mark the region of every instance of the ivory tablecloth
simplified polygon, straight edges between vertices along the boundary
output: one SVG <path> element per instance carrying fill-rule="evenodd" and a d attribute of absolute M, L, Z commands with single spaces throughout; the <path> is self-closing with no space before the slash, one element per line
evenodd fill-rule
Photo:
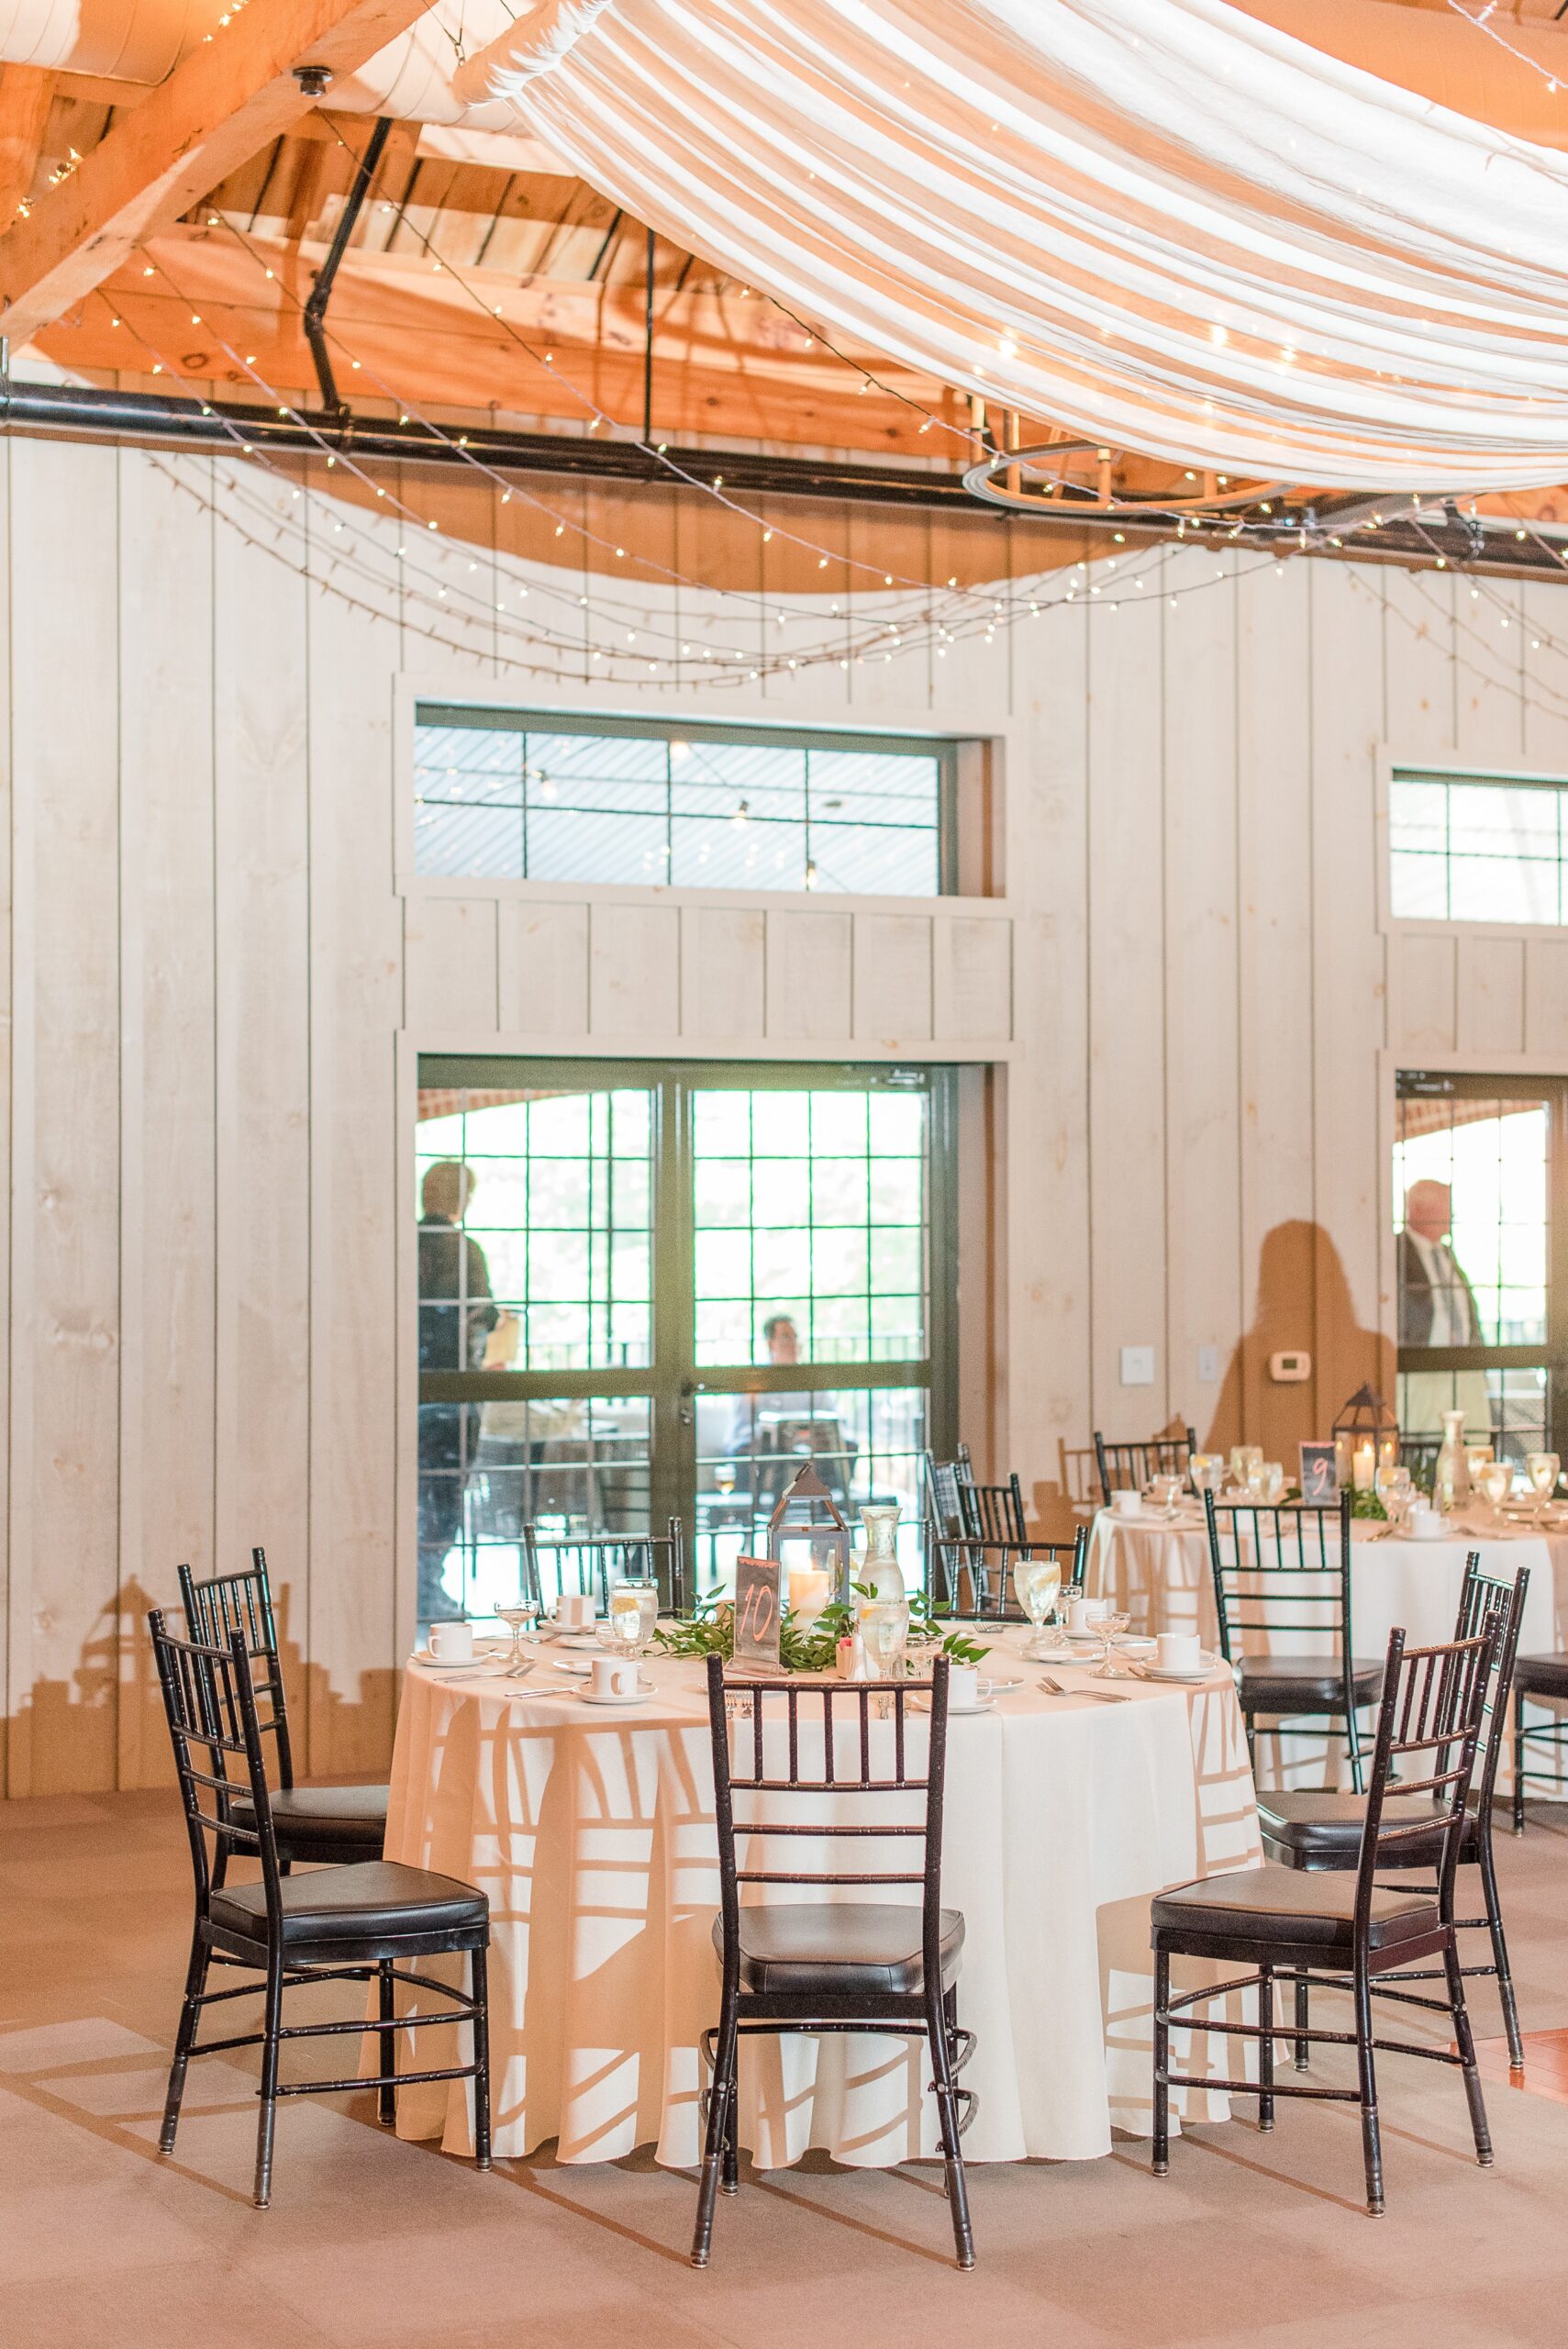
<path fill-rule="evenodd" d="M 718 1972 L 709 1936 L 717 1900 L 710 1745 L 700 1667 L 691 1660 L 651 1660 L 657 1695 L 629 1716 L 592 1709 L 562 1689 L 547 1658 L 532 1679 L 513 1686 L 411 1664 L 406 1677 L 394 1759 L 386 1855 L 478 1884 L 492 1900 L 492 2058 L 496 2153 L 518 2156 L 553 2137 L 564 2162 L 608 2161 L 651 2143 L 661 2163 L 682 2167 L 696 2160 L 701 2032 L 717 2020 Z M 942 1899 L 966 1916 L 959 2016 L 979 2039 L 965 2081 L 981 2098 L 964 2150 L 974 2160 L 1094 2157 L 1109 2150 L 1112 2126 L 1146 2133 L 1150 2110 L 1150 1897 L 1167 1884 L 1255 1862 L 1259 1850 L 1253 1793 L 1235 1693 L 1227 1674 L 1190 1690 L 1125 1683 L 1120 1705 L 1047 1698 L 1007 1634 L 1022 1688 L 950 1725 Z M 882 2035 L 742 2041 L 740 2139 L 762 2166 L 783 2166 L 816 2146 L 850 2164 L 880 2166 L 936 2151 L 935 2114 L 923 2050 Z M 398 2131 L 467 2149 L 472 2132 L 465 2089 L 428 2084 L 400 2093 Z M 1188 2118 L 1224 2117 L 1224 2100 L 1196 2097 Z M 417 2033 L 420 2061 L 437 2062 L 438 2028 Z"/>
<path fill-rule="evenodd" d="M 1525 1565 L 1531 1571 L 1521 1644 L 1524 1653 L 1551 1653 L 1560 1646 L 1558 1589 L 1562 1583 L 1564 1618 L 1568 1620 L 1568 1538 L 1456 1520 L 1452 1535 L 1420 1542 L 1382 1532 L 1375 1521 L 1352 1520 L 1351 1626 L 1356 1654 L 1368 1659 L 1383 1655 L 1391 1628 L 1403 1625 L 1414 1644 L 1451 1639 L 1466 1554 L 1479 1549 L 1486 1572 L 1510 1577 Z M 1086 1571 L 1088 1591 L 1112 1597 L 1132 1614 L 1136 1629 L 1196 1630 L 1211 1643 L 1218 1631 L 1207 1531 L 1202 1516 L 1181 1515 L 1174 1523 L 1128 1521 L 1103 1508 L 1094 1521 Z"/>

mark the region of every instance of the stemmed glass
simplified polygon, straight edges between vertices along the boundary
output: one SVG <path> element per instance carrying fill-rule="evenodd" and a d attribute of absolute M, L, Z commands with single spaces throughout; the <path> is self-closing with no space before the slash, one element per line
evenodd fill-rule
<path fill-rule="evenodd" d="M 869 1658 L 876 1668 L 876 1677 L 885 1680 L 902 1678 L 909 1624 L 909 1608 L 905 1600 L 874 1600 L 863 1608 L 859 1623 Z M 891 1713 L 892 1699 L 884 1695 L 875 1699 L 878 1718 L 885 1718 Z"/>
<path fill-rule="evenodd" d="M 1374 1476 L 1374 1489 L 1391 1525 L 1396 1527 L 1401 1524 L 1413 1495 L 1413 1484 L 1408 1468 L 1383 1460 L 1378 1465 Z"/>
<path fill-rule="evenodd" d="M 1033 1627 L 1033 1633 L 1024 1651 L 1027 1657 L 1041 1661 L 1046 1653 L 1043 1644 L 1045 1626 L 1054 1615 L 1061 1589 L 1061 1566 L 1058 1559 L 1022 1556 L 1016 1560 L 1013 1570 L 1014 1593 L 1018 1602 Z"/>
<path fill-rule="evenodd" d="M 1216 1453 L 1195 1453 L 1190 1459 L 1189 1472 L 1194 1491 L 1200 1496 L 1207 1489 L 1218 1493 L 1222 1487 L 1226 1464 L 1224 1454 Z"/>
<path fill-rule="evenodd" d="M 1544 1509 L 1556 1487 L 1561 1465 L 1560 1457 L 1555 1452 L 1532 1452 L 1527 1454 L 1526 1464 L 1531 1486 L 1538 1497 L 1538 1514 Z"/>
<path fill-rule="evenodd" d="M 539 1610 L 538 1602 L 520 1598 L 517 1602 L 495 1608 L 496 1618 L 509 1629 L 512 1642 L 510 1652 L 500 1667 L 503 1676 L 523 1677 L 533 1669 L 534 1660 L 524 1653 L 523 1642 L 527 1628 L 536 1620 Z"/>
<path fill-rule="evenodd" d="M 1103 1652 L 1101 1659 L 1092 1677 L 1112 1679 L 1131 1676 L 1114 1660 L 1114 1642 L 1129 1629 L 1131 1618 L 1128 1612 L 1106 1613 L 1100 1620 L 1098 1626 L 1103 1641 Z"/>
<path fill-rule="evenodd" d="M 1503 1502 L 1507 1498 L 1512 1488 L 1514 1472 L 1510 1463 L 1493 1460 L 1487 1462 L 1482 1469 L 1480 1481 L 1483 1496 L 1496 1515 L 1501 1516 Z"/>
<path fill-rule="evenodd" d="M 600 1643 L 622 1654 L 641 1658 L 651 1644 L 657 1623 L 659 1596 L 656 1583 L 622 1579 L 610 1590 L 606 1618 L 595 1628 Z"/>

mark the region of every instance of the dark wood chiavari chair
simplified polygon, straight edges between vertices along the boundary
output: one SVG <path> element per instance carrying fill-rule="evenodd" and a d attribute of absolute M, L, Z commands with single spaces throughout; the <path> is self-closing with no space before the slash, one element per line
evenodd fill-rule
<path fill-rule="evenodd" d="M 929 1541 L 962 1532 L 962 1509 L 957 1461 L 939 1462 L 929 1449 L 922 1453 Z"/>
<path fill-rule="evenodd" d="M 1139 1442 L 1109 1442 L 1097 1429 L 1093 1436 L 1103 1503 L 1108 1508 L 1115 1488 L 1142 1489 L 1153 1475 L 1163 1474 L 1187 1477 L 1197 1442 L 1195 1429 L 1188 1425 L 1178 1438 L 1157 1437 Z"/>
<path fill-rule="evenodd" d="M 1151 1943 L 1155 1954 L 1153 2171 L 1163 2176 L 1169 2169 L 1168 2102 L 1173 2085 L 1257 2095 L 1260 2128 L 1273 2129 L 1276 2095 L 1356 2103 L 1361 2110 L 1367 2208 L 1375 2216 L 1385 2209 L 1375 2052 L 1405 2053 L 1458 2065 L 1462 2072 L 1477 2160 L 1490 2166 L 1492 2153 L 1456 1942 L 1454 1879 L 1467 1818 L 1467 1800 L 1501 1618 L 1494 1611 L 1477 1637 L 1436 1647 L 1407 1650 L 1400 1628 L 1390 1637 L 1366 1807 L 1354 1875 L 1315 1875 L 1275 1865 L 1215 1876 L 1161 1894 L 1151 1905 Z M 1169 2039 L 1172 2027 L 1254 2040 L 1260 2052 L 1257 2081 L 1209 2078 L 1171 2071 Z M 1355 2028 L 1350 2032 L 1274 2025 L 1274 1982 L 1305 1979 L 1351 1992 Z M 1274 2066 L 1274 2038 L 1304 2035 L 1308 2042 L 1355 2047 L 1358 2077 L 1352 2088 L 1278 2081 Z M 1455 2048 L 1374 2038 L 1371 2001 L 1375 1993 L 1448 2016 Z M 1172 1998 L 1170 1963 L 1177 1954 L 1248 1966 L 1249 1974 Z M 1448 1995 L 1440 1999 L 1384 1984 L 1431 1956 L 1440 1959 Z M 1435 1868 L 1436 1890 L 1379 1887 L 1377 1876 L 1403 1865 L 1412 1846 Z M 1256 1989 L 1257 2023 L 1194 2016 L 1195 2006 Z M 1418 1776 L 1395 1784 L 1395 1767 L 1414 1758 Z"/>
<path fill-rule="evenodd" d="M 761 1681 L 726 1675 L 721 1658 L 709 1656 L 706 1669 L 722 1899 L 713 1935 L 722 1965 L 720 2022 L 704 2040 L 711 2073 L 692 2264 L 703 2267 L 709 2260 L 717 2190 L 738 2190 L 737 2067 L 740 2036 L 786 2032 L 840 2033 L 868 2030 L 926 2040 L 930 2052 L 958 2266 L 972 2267 L 974 2255 L 960 2137 L 976 2100 L 955 2082 L 974 2042 L 957 2023 L 956 1989 L 964 1932 L 962 1915 L 940 1906 L 940 1869 L 949 1664 L 939 1655 L 928 1680 L 877 1683 Z M 815 1839 L 852 1838 L 856 1860 L 875 1838 L 919 1843 L 919 1865 L 890 1872 L 811 1864 Z M 917 1887 L 919 1903 L 840 1901 L 843 1887 Z M 817 1898 L 741 1902 L 741 1886 L 814 1891 Z M 815 1798 L 815 1818 L 779 1817 L 795 1798 Z M 765 1857 L 773 1839 L 794 1838 L 775 1865 Z M 929 1714 L 909 1716 L 913 1702 L 929 1703 Z M 746 1839 L 746 1865 L 738 1860 L 737 1837 Z"/>
<path fill-rule="evenodd" d="M 528 1598 L 545 1607 L 557 1593 L 593 1597 L 597 1614 L 607 1613 L 610 1588 L 627 1578 L 657 1581 L 661 1613 L 687 1614 L 691 1601 L 682 1520 L 671 1517 L 665 1532 L 565 1537 L 542 1532 L 531 1522 L 523 1527 Z"/>
<path fill-rule="evenodd" d="M 1477 1551 L 1467 1556 L 1454 1633 L 1456 1642 L 1479 1636 L 1490 1613 L 1499 1616 L 1499 1632 L 1485 1697 L 1478 1778 L 1459 1848 L 1459 1865 L 1477 1868 L 1483 1915 L 1456 1920 L 1456 1932 L 1486 1932 L 1494 1963 L 1463 1965 L 1466 1978 L 1496 1977 L 1512 2065 L 1523 2065 L 1523 2053 L 1493 1850 L 1493 1821 L 1496 1786 L 1509 1711 L 1508 1700 L 1529 1579 L 1528 1567 L 1508 1579 L 1485 1574 Z M 1351 1871 L 1357 1866 L 1368 1798 L 1350 1792 L 1261 1790 L 1257 1798 L 1265 1857 L 1287 1866 L 1308 1871 Z M 1413 1841 L 1383 1865 L 1430 1872 L 1439 1852 L 1436 1836 L 1429 1849 Z M 1307 1984 L 1297 1983 L 1296 2021 L 1307 2024 Z M 1428 1974 L 1385 1976 L 1385 1980 L 1432 1978 Z M 1306 2067 L 1306 2040 L 1296 2047 L 1297 2066 Z M 1404 1799 L 1397 1784 L 1389 1789 L 1389 1806 Z"/>
<path fill-rule="evenodd" d="M 277 1722 L 261 1719 L 246 1631 L 237 1628 L 224 1645 L 174 1639 L 155 1609 L 149 1624 L 181 1788 L 195 1877 L 195 1910 L 191 1952 L 160 2138 L 161 2153 L 173 2151 L 189 2059 L 253 2045 L 262 2050 L 253 2200 L 261 2208 L 270 2199 L 276 2099 L 284 2096 L 377 2089 L 383 2124 L 395 2124 L 396 2087 L 417 2082 L 473 2079 L 475 2164 L 490 2167 L 486 1961 L 490 1919 L 485 1894 L 453 1879 L 376 1859 L 284 1876 L 274 1831 L 264 1751 Z M 279 2060 L 283 2042 L 359 2032 L 377 2032 L 381 2057 L 375 2077 L 280 2083 Z M 284 1990 L 337 1979 L 379 1985 L 376 2019 L 284 2025 Z M 473 2062 L 398 2074 L 395 2033 L 453 2019 L 473 2024 Z M 263 2029 L 197 2045 L 196 2033 L 205 2007 L 264 1992 Z M 396 1961 L 464 1952 L 472 1964 L 469 1995 L 423 1972 L 396 1973 Z M 206 1982 L 214 1958 L 259 1971 L 265 1980 L 210 1992 Z M 234 1853 L 260 1860 L 258 1881 L 228 1886 L 216 1858 Z M 398 1981 L 444 2002 L 421 2013 L 395 2014 Z"/>
<path fill-rule="evenodd" d="M 968 1446 L 961 1442 L 955 1463 L 959 1496 L 960 1532 L 972 1539 L 1021 1543 L 1028 1538 L 1021 1483 L 1017 1473 L 1011 1473 L 1004 1482 L 986 1485 L 976 1480 Z"/>
<path fill-rule="evenodd" d="M 1526 1823 L 1526 1784 L 1551 1787 L 1556 1799 L 1562 1800 L 1568 1781 L 1563 1766 L 1563 1747 L 1568 1744 L 1568 1717 L 1554 1712 L 1531 1720 L 1525 1711 L 1528 1698 L 1540 1705 L 1568 1706 L 1568 1654 L 1533 1654 L 1518 1659 L 1513 1687 L 1513 1780 L 1512 1821 L 1515 1833 L 1522 1833 Z M 1550 1761 L 1546 1767 L 1531 1767 L 1528 1755 L 1538 1747 Z"/>
<path fill-rule="evenodd" d="M 938 1604 L 954 1613 L 987 1620 L 1019 1621 L 1027 1620 L 1018 1604 L 1012 1586 L 1013 1569 L 1019 1559 L 1053 1559 L 1060 1564 L 1063 1594 L 1083 1589 L 1088 1529 L 1079 1526 L 1072 1542 L 1029 1542 L 1020 1543 L 959 1537 L 938 1539 L 933 1547 L 932 1594 Z"/>
<path fill-rule="evenodd" d="M 249 1569 L 196 1581 L 188 1564 L 179 1566 L 179 1582 L 188 1636 L 197 1644 L 226 1650 L 236 1632 L 244 1636 L 261 1719 L 270 1725 L 275 1756 L 276 1781 L 272 1789 L 272 1825 L 281 1867 L 286 1876 L 295 1863 L 338 1863 L 381 1858 L 384 1850 L 389 1790 L 385 1783 L 304 1788 L 295 1785 L 286 1699 L 265 1550 L 257 1546 Z M 243 1789 L 235 1792 L 235 1824 L 253 1830 L 255 1822 Z M 220 1884 L 227 1854 L 220 1850 L 216 1861 Z"/>
<path fill-rule="evenodd" d="M 1342 1719 L 1353 1787 L 1364 1788 L 1358 1709 L 1378 1702 L 1382 1664 L 1354 1658 L 1351 1635 L 1350 1495 L 1329 1508 L 1282 1507 L 1251 1502 L 1217 1504 L 1211 1491 L 1204 1498 L 1221 1652 L 1235 1672 L 1250 1752 L 1255 1763 L 1255 1730 L 1259 1716 L 1283 1720 Z M 1307 1653 L 1259 1651 L 1259 1637 L 1290 1642 L 1305 1636 L 1316 1644 Z"/>

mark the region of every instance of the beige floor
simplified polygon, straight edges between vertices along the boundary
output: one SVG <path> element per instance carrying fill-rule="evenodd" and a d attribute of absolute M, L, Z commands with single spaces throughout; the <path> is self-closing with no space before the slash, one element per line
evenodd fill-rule
<path fill-rule="evenodd" d="M 1568 2105 L 1497 2086 L 1489 2092 L 1498 2166 L 1482 2174 L 1469 2154 L 1458 2079 L 1439 2066 L 1388 2058 L 1383 2073 L 1390 2213 L 1373 2223 L 1360 2210 L 1358 2124 L 1349 2109 L 1286 2105 L 1270 2139 L 1243 2118 L 1178 2142 L 1169 2179 L 1150 2178 L 1145 2148 L 1129 2142 L 1097 2164 L 986 2167 L 972 2178 L 979 2267 L 966 2277 L 950 2266 L 946 2207 L 929 2172 L 745 2174 L 739 2200 L 720 2205 L 714 2266 L 700 2276 L 686 2265 L 693 2186 L 644 2162 L 560 2170 L 544 2153 L 482 2177 L 459 2162 L 381 2133 L 365 2098 L 284 2104 L 272 2208 L 258 2213 L 248 2201 L 254 2109 L 246 2077 L 223 2059 L 194 2070 L 176 2158 L 156 2157 L 157 2122 L 189 1914 L 184 1844 L 169 1800 L 135 1797 L 0 1806 L 0 2337 L 10 2349 L 475 2349 L 495 2343 L 802 2344 L 1048 2343 L 1054 2349 L 1153 2343 L 1236 2349 L 1485 2349 L 1568 2343 Z M 1568 2024 L 1568 1826 L 1558 1813 L 1501 1848 L 1527 2028 Z M 1480 1988 L 1480 2028 L 1497 2029 L 1491 1993 Z"/>

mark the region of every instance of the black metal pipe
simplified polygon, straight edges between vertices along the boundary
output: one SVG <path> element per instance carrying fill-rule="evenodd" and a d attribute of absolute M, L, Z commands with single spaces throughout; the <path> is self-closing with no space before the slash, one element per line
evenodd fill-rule
<path fill-rule="evenodd" d="M 670 465 L 706 484 L 721 474 L 726 492 L 976 515 L 1084 540 L 1118 535 L 1129 547 L 1175 540 L 1175 518 L 1074 510 L 1018 518 L 982 506 L 966 492 L 962 473 L 917 470 L 852 459 L 833 462 L 670 445 L 667 464 L 640 442 L 474 427 L 446 438 L 423 424 L 297 409 L 285 416 L 252 405 L 17 380 L 0 370 L 0 434 L 93 440 L 298 458 L 338 452 L 370 465 L 395 462 L 439 472 L 481 462 L 500 474 L 556 476 L 667 489 L 683 485 Z M 1514 538 L 1512 523 L 1486 531 L 1485 551 L 1473 554 L 1467 529 L 1445 521 L 1417 527 L 1394 519 L 1374 531 L 1354 531 L 1339 550 L 1318 543 L 1304 551 L 1341 560 L 1429 569 L 1440 554 L 1451 570 L 1516 577 L 1568 579 L 1553 548 Z M 1304 517 L 1280 505 L 1263 529 L 1249 529 L 1248 547 L 1296 549 Z M 1188 517 L 1185 541 L 1224 551 L 1234 543 L 1221 528 L 1197 535 Z M 1333 529 L 1334 509 L 1319 502 L 1317 528 Z"/>
<path fill-rule="evenodd" d="M 652 440 L 652 384 L 653 364 L 654 303 L 655 232 L 651 227 L 646 232 L 645 338 L 643 375 L 643 426 L 642 436 L 645 445 Z"/>
<path fill-rule="evenodd" d="M 377 117 L 344 203 L 326 259 L 303 309 L 303 328 L 316 366 L 324 410 L 335 417 L 344 417 L 348 409 L 337 388 L 325 332 L 325 317 L 336 276 L 379 164 L 391 128 L 391 117 Z"/>

